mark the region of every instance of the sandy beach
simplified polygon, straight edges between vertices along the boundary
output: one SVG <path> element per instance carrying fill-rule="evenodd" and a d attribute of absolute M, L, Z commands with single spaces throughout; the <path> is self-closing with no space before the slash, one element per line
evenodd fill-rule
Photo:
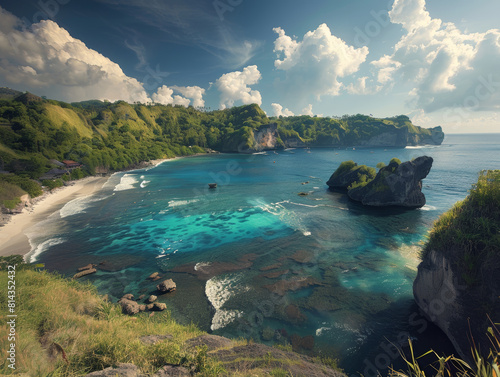
<path fill-rule="evenodd" d="M 38 222 L 45 219 L 53 213 L 59 210 L 68 202 L 76 198 L 91 195 L 102 187 L 107 181 L 109 177 L 89 177 L 75 182 L 71 185 L 57 189 L 47 194 L 30 208 L 24 209 L 22 213 L 12 216 L 11 220 L 4 226 L 0 228 L 0 256 L 16 255 L 14 254 L 24 255 L 30 252 L 31 248 L 28 238 L 25 234 L 25 231 Z"/>

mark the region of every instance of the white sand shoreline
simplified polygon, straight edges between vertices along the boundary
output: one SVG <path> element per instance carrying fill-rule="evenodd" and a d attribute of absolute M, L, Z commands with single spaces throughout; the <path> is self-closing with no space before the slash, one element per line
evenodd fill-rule
<path fill-rule="evenodd" d="M 26 235 L 26 230 L 47 218 L 47 217 L 63 208 L 65 204 L 77 198 L 89 196 L 100 190 L 104 186 L 111 176 L 122 173 L 125 174 L 131 172 L 143 170 L 150 170 L 168 161 L 172 161 L 187 157 L 178 157 L 154 160 L 149 161 L 150 166 L 135 169 L 116 172 L 110 176 L 102 177 L 88 177 L 71 183 L 71 185 L 56 189 L 51 192 L 45 194 L 40 199 L 36 198 L 36 202 L 31 207 L 23 209 L 22 213 L 13 215 L 5 225 L 0 227 L 0 256 L 17 255 L 21 255 L 25 256 L 30 253 L 32 248 L 29 239 Z"/>
<path fill-rule="evenodd" d="M 10 221 L 2 227 L 0 227 L 0 256 L 17 255 L 27 255 L 31 250 L 31 246 L 27 237 L 25 231 L 36 224 L 62 208 L 65 204 L 74 199 L 91 195 L 102 188 L 110 177 L 88 177 L 81 180 L 76 181 L 71 185 L 56 189 L 51 192 L 46 194 L 30 208 L 24 208 L 21 214 L 12 215 Z"/>

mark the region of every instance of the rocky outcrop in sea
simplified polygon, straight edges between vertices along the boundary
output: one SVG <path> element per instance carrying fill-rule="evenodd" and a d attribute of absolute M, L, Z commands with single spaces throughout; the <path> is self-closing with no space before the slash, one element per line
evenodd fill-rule
<path fill-rule="evenodd" d="M 425 205 L 426 201 L 424 194 L 422 192 L 422 181 L 428 174 L 432 166 L 433 158 L 426 156 L 421 156 L 414 160 L 405 162 L 400 164 L 395 161 L 391 162 L 388 166 L 382 167 L 372 180 L 371 177 L 365 178 L 368 183 L 358 185 L 356 184 L 360 178 L 359 167 L 356 163 L 353 168 L 339 173 L 335 172 L 327 183 L 330 188 L 337 189 L 348 189 L 347 195 L 353 200 L 360 202 L 365 205 L 378 207 L 395 206 L 410 208 L 419 208 Z M 365 169 L 369 174 L 370 168 Z"/>

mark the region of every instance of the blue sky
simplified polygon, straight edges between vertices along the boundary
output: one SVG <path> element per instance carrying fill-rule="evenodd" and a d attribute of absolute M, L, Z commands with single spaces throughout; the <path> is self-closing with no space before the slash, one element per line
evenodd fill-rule
<path fill-rule="evenodd" d="M 213 109 L 256 102 L 270 115 L 312 114 L 327 116 L 360 113 L 384 117 L 402 114 L 410 116 L 415 124 L 427 127 L 442 125 L 446 132 L 500 132 L 500 30 L 500 2 L 493 0 L 464 1 L 386 0 L 314 0 L 310 1 L 212 0 L 52 0 L 22 1 L 0 0 L 0 86 L 6 86 L 66 101 L 101 99 L 168 103 L 209 107 Z"/>

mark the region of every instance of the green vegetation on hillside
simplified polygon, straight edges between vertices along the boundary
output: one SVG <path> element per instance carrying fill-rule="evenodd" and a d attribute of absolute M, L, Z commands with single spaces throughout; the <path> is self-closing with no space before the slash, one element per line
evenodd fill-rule
<path fill-rule="evenodd" d="M 348 191 L 357 188 L 366 186 L 369 183 L 374 180 L 377 175 L 377 171 L 375 168 L 364 165 L 359 165 L 351 160 L 342 162 L 330 178 L 333 181 L 343 175 L 348 175 L 350 183 L 346 187 Z M 395 171 L 401 162 L 398 158 L 392 158 L 388 166 L 381 162 L 376 165 L 376 166 L 384 177 L 386 177 Z"/>
<path fill-rule="evenodd" d="M 374 179 L 377 173 L 375 168 L 369 167 L 365 165 L 359 165 L 354 168 L 351 170 L 356 172 L 357 174 L 357 178 L 355 182 L 353 182 L 349 187 L 348 185 L 348 190 L 350 190 L 358 187 L 362 187 L 366 185 Z"/>
<path fill-rule="evenodd" d="M 26 192 L 16 185 L 5 181 L 0 181 L 0 203 L 6 208 L 11 209 L 15 209 L 16 205 L 20 203 L 20 197 L 26 194 Z"/>
<path fill-rule="evenodd" d="M 407 129 L 409 134 L 425 137 L 431 135 L 431 131 L 417 126 L 413 125 L 408 117 L 404 115 L 388 118 L 376 118 L 360 114 L 349 116 L 348 114 L 341 117 L 321 117 L 299 116 L 272 118 L 270 119 L 278 123 L 278 129 L 282 138 L 296 137 L 308 145 L 321 146 L 330 146 L 335 145 L 350 146 L 362 144 L 362 141 L 366 140 L 384 133 Z"/>
<path fill-rule="evenodd" d="M 481 171 L 477 182 L 472 188 L 467 198 L 457 203 L 448 211 L 441 216 L 435 223 L 423 253 L 423 257 L 433 249 L 449 257 L 449 259 L 458 263 L 464 273 L 463 277 L 468 284 L 474 284 L 482 266 L 498 266 L 498 257 L 500 253 L 500 170 Z"/>
<path fill-rule="evenodd" d="M 70 178 L 75 179 L 90 174 L 121 170 L 135 165 L 143 161 L 204 153 L 208 148 L 224 152 L 236 152 L 249 149 L 255 144 L 254 131 L 263 125 L 275 122 L 278 126 L 277 147 L 285 147 L 290 139 L 297 144 L 313 146 L 331 146 L 356 145 L 382 133 L 395 131 L 427 138 L 433 132 L 412 125 L 407 116 L 379 119 L 359 114 L 340 118 L 327 118 L 306 116 L 270 118 L 255 104 L 208 112 L 199 111 L 192 107 L 151 104 L 130 104 L 123 101 L 112 103 L 93 100 L 70 104 L 53 100 L 46 100 L 29 93 L 14 96 L 19 92 L 4 88 L 0 101 L 0 170 L 5 170 L 26 179 L 37 180 L 54 167 L 50 160 L 75 160 L 83 165 L 82 173 Z M 32 196 L 37 196 L 37 190 L 21 187 Z M 17 185 L 12 178 L 0 179 Z M 49 188 L 59 184 L 46 182 Z"/>

